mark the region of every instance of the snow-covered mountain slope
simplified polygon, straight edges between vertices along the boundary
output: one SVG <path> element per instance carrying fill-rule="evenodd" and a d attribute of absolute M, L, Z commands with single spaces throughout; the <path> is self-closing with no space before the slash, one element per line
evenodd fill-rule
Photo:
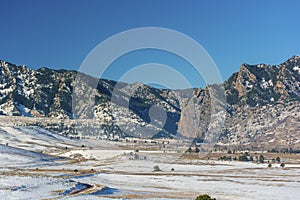
<path fill-rule="evenodd" d="M 91 136 L 104 139 L 115 139 L 130 135 L 138 137 L 172 137 L 178 134 L 189 136 L 204 138 L 212 124 L 211 96 L 209 87 L 203 89 L 177 90 L 158 89 L 140 83 L 128 84 L 103 79 L 99 80 L 75 71 L 43 69 L 33 70 L 24 66 L 17 66 L 1 60 L 0 67 L 0 114 L 7 116 L 24 116 L 20 118 L 9 117 L 3 118 L 2 125 L 38 126 L 66 136 L 74 137 Z M 283 63 L 275 66 L 263 64 L 255 65 L 243 64 L 238 72 L 233 74 L 224 84 L 227 102 L 219 107 L 220 113 L 226 105 L 226 122 L 222 129 L 220 142 L 226 145 L 231 144 L 248 147 L 257 142 L 283 147 L 288 146 L 294 148 L 299 146 L 299 134 L 300 70 L 300 56 L 294 56 Z M 165 112 L 166 116 L 157 115 L 158 119 L 153 120 L 150 116 L 153 106 L 157 106 Z M 91 102 L 84 102 L 86 96 L 93 97 Z M 276 139 L 273 143 L 268 135 L 274 135 Z M 187 93 L 192 92 L 196 98 L 192 99 Z M 97 87 L 92 87 L 97 80 Z M 145 134 L 145 131 L 156 134 Z"/>
<path fill-rule="evenodd" d="M 43 68 L 35 71 L 30 69 L 25 66 L 17 66 L 1 60 L 0 67 L 0 114 L 10 116 L 47 117 L 66 119 L 78 118 L 83 119 L 96 119 L 108 129 L 113 130 L 119 134 L 124 135 L 120 129 L 114 124 L 113 119 L 112 108 L 116 108 L 114 111 L 119 118 L 120 122 L 132 127 L 141 126 L 150 126 L 148 127 L 158 133 L 161 129 L 150 123 L 148 112 L 152 105 L 157 104 L 168 111 L 168 119 L 166 124 L 162 131 L 162 134 L 176 134 L 176 123 L 179 119 L 179 113 L 180 111 L 178 102 L 169 103 L 171 102 L 163 96 L 163 91 L 141 84 L 137 86 L 124 83 L 117 91 L 114 91 L 115 97 L 119 99 L 115 102 L 111 103 L 111 98 L 116 82 L 103 79 L 99 80 L 97 87 L 93 89 L 92 84 L 96 79 L 92 77 L 72 71 L 62 70 L 54 70 Z M 86 108 L 86 103 L 81 101 L 88 94 L 94 97 L 93 101 L 94 107 L 90 108 Z M 72 94 L 79 98 L 72 110 Z M 116 104 L 124 100 L 130 101 L 128 105 L 124 106 Z M 135 88 L 131 96 L 127 94 L 131 87 Z M 76 92 L 73 91 L 76 83 Z"/>

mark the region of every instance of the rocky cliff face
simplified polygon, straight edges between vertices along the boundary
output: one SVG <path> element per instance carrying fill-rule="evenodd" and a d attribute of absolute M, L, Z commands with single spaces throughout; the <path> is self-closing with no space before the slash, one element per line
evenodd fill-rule
<path fill-rule="evenodd" d="M 204 89 L 174 90 L 158 89 L 139 83 L 129 84 L 106 80 L 98 80 L 92 77 L 72 71 L 42 68 L 38 70 L 33 70 L 24 66 L 17 66 L 1 60 L 0 67 L 0 114 L 6 116 L 24 116 L 20 122 L 15 121 L 16 124 L 29 125 L 39 125 L 62 134 L 71 136 L 82 135 L 97 135 L 101 138 L 108 138 L 121 137 L 129 135 L 144 137 L 172 137 L 180 135 L 202 138 L 210 131 L 212 111 L 211 106 L 212 97 L 209 86 Z M 219 145 L 235 145 L 241 148 L 270 148 L 275 146 L 285 148 L 300 148 L 300 56 L 294 56 L 282 64 L 274 66 L 262 64 L 256 65 L 243 64 L 238 72 L 233 74 L 224 84 L 227 103 L 217 108 L 217 112 L 222 112 L 222 107 L 226 108 L 226 117 L 219 141 Z M 43 123 L 38 120 L 43 117 L 47 118 L 47 123 Z M 85 100 L 87 96 L 92 97 L 88 105 Z M 145 134 L 145 130 L 154 132 L 150 134 Z M 91 87 L 96 80 L 96 88 Z M 26 123 L 26 117 L 32 117 Z M 164 111 L 165 115 L 160 114 L 160 110 Z M 51 119 L 56 123 L 50 123 Z"/>
<path fill-rule="evenodd" d="M 294 100 L 299 101 L 300 91 L 300 73 L 299 69 L 300 63 L 300 56 L 294 56 L 287 61 L 279 65 L 274 66 L 262 64 L 256 65 L 251 65 L 243 64 L 240 68 L 239 72 L 233 74 L 225 84 L 229 104 L 234 105 L 236 104 L 240 106 L 244 105 L 248 105 L 252 107 L 259 106 L 278 101 L 290 101 Z"/>
<path fill-rule="evenodd" d="M 243 146 L 251 149 L 256 148 L 261 149 L 274 147 L 281 148 L 287 147 L 292 148 L 300 148 L 300 118 L 299 114 L 300 108 L 300 56 L 294 56 L 282 64 L 274 66 L 262 64 L 256 65 L 251 65 L 243 64 L 238 72 L 234 74 L 225 82 L 228 110 L 226 121 L 226 127 L 221 140 L 222 143 L 239 146 Z"/>

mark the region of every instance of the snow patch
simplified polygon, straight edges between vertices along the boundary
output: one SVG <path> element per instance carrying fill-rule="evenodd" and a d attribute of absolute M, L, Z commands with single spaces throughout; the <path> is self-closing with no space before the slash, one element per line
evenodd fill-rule
<path fill-rule="evenodd" d="M 268 81 L 266 81 L 263 77 L 260 84 L 261 88 L 266 89 L 273 86 L 274 85 L 271 79 Z"/>
<path fill-rule="evenodd" d="M 295 66 L 293 69 L 293 70 L 298 72 L 299 75 L 300 73 L 300 67 L 299 66 Z"/>

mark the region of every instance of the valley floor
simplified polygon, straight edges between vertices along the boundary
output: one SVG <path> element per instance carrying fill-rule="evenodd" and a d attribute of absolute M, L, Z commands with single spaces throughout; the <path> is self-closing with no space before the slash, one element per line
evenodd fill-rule
<path fill-rule="evenodd" d="M 248 162 L 230 161 L 220 161 L 216 159 L 219 155 L 210 155 L 210 159 L 179 153 L 175 151 L 165 151 L 153 148 L 145 150 L 129 143 L 112 142 L 97 140 L 71 140 L 34 127 L 25 127 L 21 128 L 11 127 L 0 127 L 0 182 L 0 199 L 192 199 L 201 194 L 207 194 L 219 200 L 224 199 L 274 199 L 297 199 L 300 195 L 300 159 L 298 155 L 282 157 L 282 161 L 287 164 L 283 169 L 279 163 L 273 163 L 271 168 L 267 167 L 268 164 L 260 164 Z"/>

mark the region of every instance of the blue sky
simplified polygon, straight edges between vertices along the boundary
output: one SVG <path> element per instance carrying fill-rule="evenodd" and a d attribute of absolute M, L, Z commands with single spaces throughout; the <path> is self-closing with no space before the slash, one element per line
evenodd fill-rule
<path fill-rule="evenodd" d="M 1 5 L 0 18 L 0 59 L 9 61 L 20 65 L 25 64 L 30 67 L 36 69 L 44 66 L 56 69 L 77 69 L 91 50 L 102 41 L 115 34 L 129 29 L 141 27 L 163 27 L 179 31 L 193 38 L 205 48 L 217 65 L 222 75 L 223 79 L 227 79 L 232 73 L 237 71 L 242 63 L 256 64 L 258 63 L 279 64 L 295 54 L 300 54 L 300 18 L 299 13 L 300 1 L 258 0 L 245 1 L 235 0 L 197 0 L 193 1 L 167 0 L 89 0 L 85 1 L 73 0 L 55 0 L 49 1 L 29 0 L 25 1 L 19 0 L 0 0 Z M 134 65 L 138 59 L 140 65 L 143 59 L 147 62 L 164 62 L 168 55 L 155 56 L 154 60 L 148 59 L 159 53 L 156 51 L 148 51 L 148 55 L 144 52 L 126 57 L 117 62 L 114 67 L 107 74 L 107 78 L 117 79 L 123 72 L 119 67 Z M 193 71 L 187 66 L 182 67 L 187 76 L 193 76 Z M 202 82 L 195 77 L 191 84 L 196 87 L 201 86 Z M 177 57 L 172 63 L 180 63 Z"/>

